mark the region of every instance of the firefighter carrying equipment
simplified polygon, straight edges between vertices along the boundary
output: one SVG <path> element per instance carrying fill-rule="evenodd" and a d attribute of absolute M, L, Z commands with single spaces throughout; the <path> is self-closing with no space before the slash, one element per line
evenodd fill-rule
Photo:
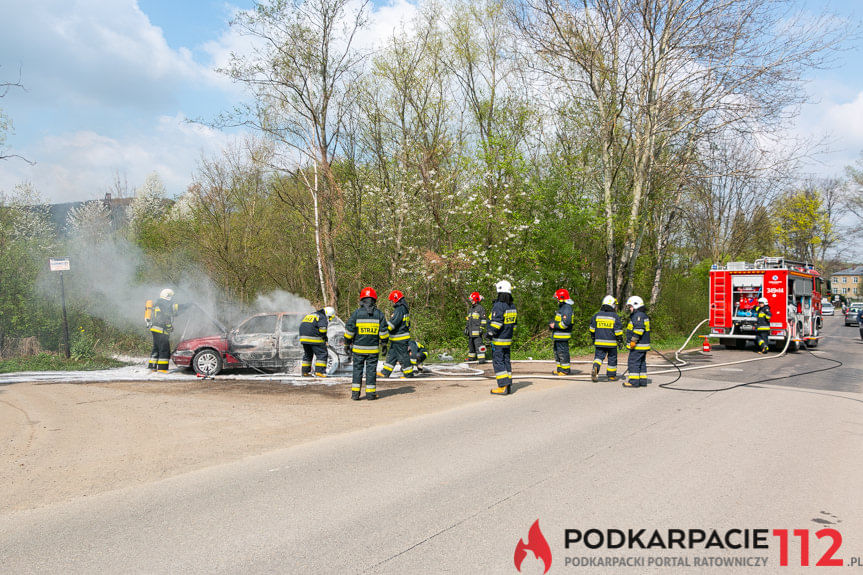
<path fill-rule="evenodd" d="M 643 309 L 643 302 L 637 307 L 628 301 L 626 305 L 632 305 L 635 309 L 631 315 L 627 327 L 626 336 L 630 350 L 627 367 L 628 381 L 626 387 L 638 387 L 647 385 L 647 375 L 646 356 L 650 348 L 650 321 Z"/>
<path fill-rule="evenodd" d="M 614 308 L 616 301 L 612 296 L 606 296 L 600 309 L 591 319 L 589 327 L 595 348 L 595 352 L 591 375 L 593 381 L 597 381 L 602 364 L 607 357 L 606 374 L 610 382 L 616 380 L 617 372 L 617 353 L 622 344 L 624 334 L 621 320 Z"/>
<path fill-rule="evenodd" d="M 465 335 L 468 339 L 468 354 L 467 361 L 473 361 L 478 359 L 483 363 L 487 360 L 485 346 L 483 342 L 483 335 L 486 331 L 487 327 L 487 317 L 485 309 L 479 302 L 482 298 L 480 297 L 470 308 L 465 319 L 466 323 L 464 330 Z M 476 291 L 471 296 L 472 302 L 474 294 L 479 295 Z"/>
<path fill-rule="evenodd" d="M 375 301 L 376 297 L 372 295 L 367 295 L 361 299 L 361 305 L 353 312 L 345 326 L 345 334 L 346 346 L 352 353 L 353 370 L 352 377 L 352 398 L 361 391 L 363 371 L 366 376 L 366 392 L 368 399 L 376 399 L 376 384 L 378 355 L 380 351 L 381 343 L 385 344 L 388 340 L 389 336 L 387 319 L 383 312 L 376 307 Z M 375 292 L 370 288 L 366 288 L 361 293 Z"/>
<path fill-rule="evenodd" d="M 770 334 L 770 324 L 772 315 L 770 307 L 767 303 L 767 299 L 762 297 L 758 300 L 761 305 L 755 310 L 756 314 L 756 342 L 759 353 L 766 354 L 769 350 L 768 338 Z M 790 332 L 787 337 L 792 337 Z"/>
<path fill-rule="evenodd" d="M 299 341 L 303 348 L 303 355 L 301 365 L 301 375 L 307 376 L 311 373 L 313 355 L 315 358 L 314 372 L 317 377 L 325 376 L 327 371 L 328 353 L 326 345 L 328 340 L 327 333 L 329 322 L 326 307 L 312 313 L 305 315 L 300 324 L 299 331 Z"/>
<path fill-rule="evenodd" d="M 510 354 L 518 313 L 510 292 L 501 292 L 493 305 L 488 334 L 492 341 L 492 355 L 493 367 L 497 384 L 497 389 L 506 388 L 506 391 L 498 391 L 492 390 L 493 393 L 502 394 L 508 394 L 512 381 L 512 372 Z"/>
<path fill-rule="evenodd" d="M 552 329 L 553 349 L 556 365 L 553 375 L 569 375 L 571 367 L 570 362 L 570 354 L 569 347 L 572 334 L 573 322 L 572 323 L 573 313 L 572 303 L 574 303 L 569 297 L 568 291 L 564 289 L 558 289 L 554 296 L 560 301 L 557 312 L 553 320 L 549 324 L 550 329 Z M 565 300 L 559 300 L 562 295 L 566 295 Z"/>
<path fill-rule="evenodd" d="M 146 300 L 145 305 L 145 313 L 144 317 L 146 326 L 148 329 L 152 325 L 154 306 L 153 300 Z"/>
<path fill-rule="evenodd" d="M 383 377 L 389 377 L 399 362 L 404 376 L 409 378 L 414 376 L 413 366 L 410 360 L 409 350 L 410 330 L 410 318 L 408 306 L 401 292 L 395 291 L 390 296 L 391 301 L 394 293 L 400 296 L 396 301 L 391 318 L 387 324 L 389 332 L 389 352 L 387 356 L 381 373 Z"/>

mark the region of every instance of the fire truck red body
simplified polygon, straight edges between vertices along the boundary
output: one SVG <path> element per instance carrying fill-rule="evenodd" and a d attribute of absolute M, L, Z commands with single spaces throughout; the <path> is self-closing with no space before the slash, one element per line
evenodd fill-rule
<path fill-rule="evenodd" d="M 765 257 L 753 262 L 730 262 L 724 267 L 714 265 L 710 272 L 710 309 L 709 322 L 712 337 L 717 337 L 720 343 L 727 345 L 732 344 L 739 348 L 745 347 L 746 341 L 755 339 L 755 333 L 757 298 L 766 297 L 772 313 L 769 340 L 781 348 L 790 337 L 789 350 L 796 351 L 803 342 L 809 347 L 817 346 L 822 325 L 821 308 L 822 281 L 820 273 L 810 264 L 790 261 L 780 257 Z"/>

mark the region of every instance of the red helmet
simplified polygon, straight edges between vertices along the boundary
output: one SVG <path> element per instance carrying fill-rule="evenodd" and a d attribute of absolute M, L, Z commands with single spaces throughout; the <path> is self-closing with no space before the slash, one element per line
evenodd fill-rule
<path fill-rule="evenodd" d="M 555 298 L 559 301 L 564 301 L 570 299 L 570 295 L 567 289 L 563 288 L 561 288 L 555 291 Z"/>
<path fill-rule="evenodd" d="M 360 299 L 367 298 L 365 297 L 370 297 L 376 300 L 377 299 L 377 295 L 375 290 L 374 289 L 370 287 L 366 287 L 361 290 L 360 295 Z"/>
<path fill-rule="evenodd" d="M 469 301 L 473 304 L 479 303 L 483 298 L 478 292 L 474 291 L 469 296 Z"/>
<path fill-rule="evenodd" d="M 397 290 L 392 290 L 388 297 L 389 301 L 395 303 L 404 298 L 404 294 L 401 291 Z"/>

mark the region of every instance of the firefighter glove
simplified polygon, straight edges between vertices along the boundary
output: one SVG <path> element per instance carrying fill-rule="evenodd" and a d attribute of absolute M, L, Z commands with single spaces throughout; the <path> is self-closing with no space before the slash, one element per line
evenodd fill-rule
<path fill-rule="evenodd" d="M 636 346 L 637 342 L 637 340 L 636 339 L 632 339 L 629 343 L 628 347 L 629 347 L 630 350 L 634 350 Z"/>

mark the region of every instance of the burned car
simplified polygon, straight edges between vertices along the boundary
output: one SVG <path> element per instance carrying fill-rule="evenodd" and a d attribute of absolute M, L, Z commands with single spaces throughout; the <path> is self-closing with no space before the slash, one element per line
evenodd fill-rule
<path fill-rule="evenodd" d="M 291 370 L 300 363 L 303 353 L 303 348 L 299 341 L 299 326 L 306 314 L 291 312 L 257 314 L 246 319 L 230 332 L 222 326 L 220 335 L 181 339 L 171 357 L 175 365 L 182 368 L 190 367 L 198 373 L 215 375 L 225 370 L 248 367 L 261 370 L 276 371 Z M 345 349 L 345 326 L 343 321 L 336 317 L 328 326 L 327 335 L 328 359 L 327 374 L 332 374 L 351 360 Z"/>

